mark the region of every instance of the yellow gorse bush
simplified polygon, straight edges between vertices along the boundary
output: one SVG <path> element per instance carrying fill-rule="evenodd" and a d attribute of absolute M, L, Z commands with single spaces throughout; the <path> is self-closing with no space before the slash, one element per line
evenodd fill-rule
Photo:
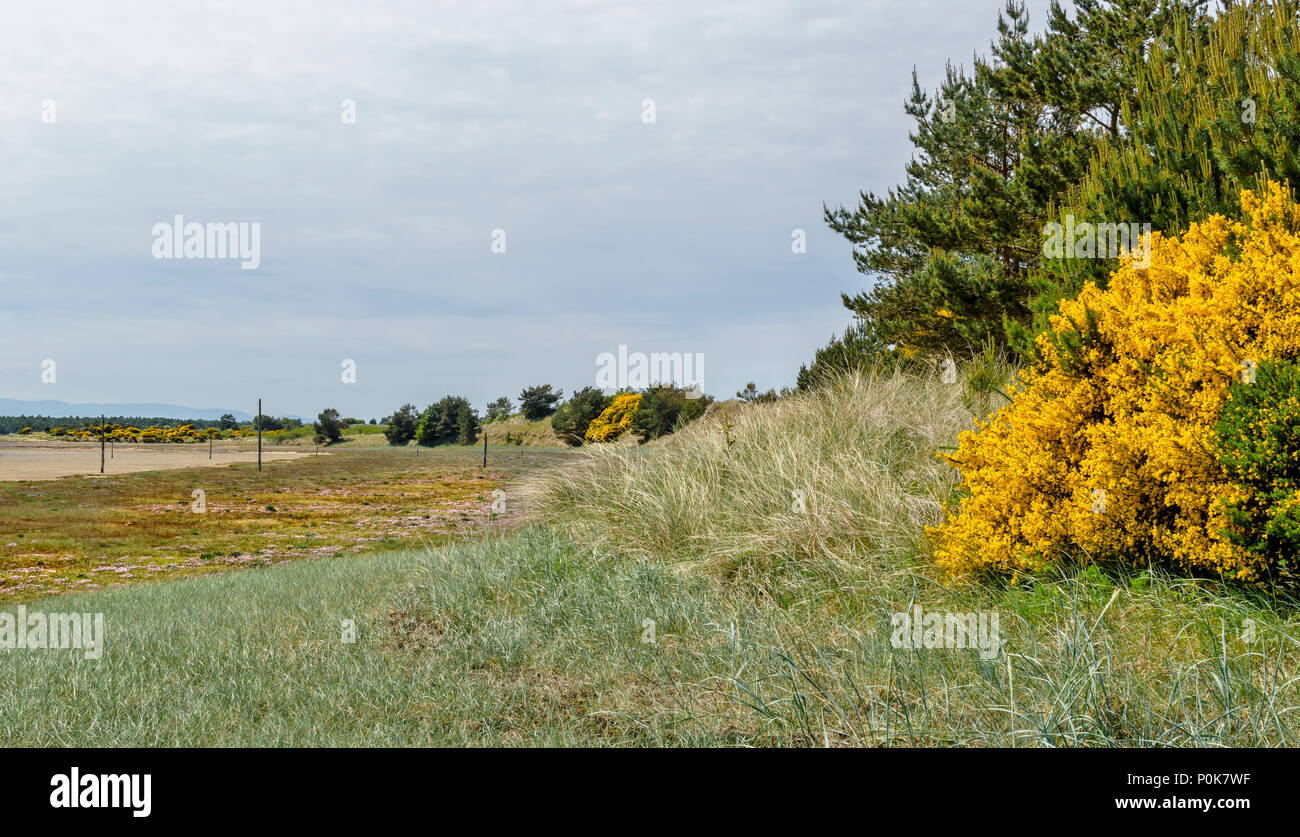
<path fill-rule="evenodd" d="M 148 426 L 143 428 L 113 423 L 101 425 L 96 424 L 73 428 L 54 427 L 49 430 L 51 436 L 82 441 L 96 441 L 103 437 L 106 441 L 153 443 L 181 443 L 206 441 L 210 436 L 215 439 L 240 438 L 243 434 L 240 430 L 198 429 L 188 424 L 175 427 Z M 274 430 L 263 435 L 273 435 Z"/>
<path fill-rule="evenodd" d="M 1091 282 L 1076 299 L 1063 302 L 1037 343 L 1041 358 L 1010 391 L 1012 402 L 974 430 L 960 433 L 957 450 L 942 455 L 962 473 L 964 496 L 936 531 L 936 561 L 954 575 L 985 571 L 1029 572 L 1052 562 L 1085 559 L 1164 563 L 1176 569 L 1202 569 L 1249 581 L 1263 576 L 1262 561 L 1225 540 L 1222 503 L 1242 491 L 1224 476 L 1214 457 L 1214 427 L 1231 384 L 1262 359 L 1295 360 L 1300 351 L 1300 208 L 1280 185 L 1268 184 L 1259 193 L 1242 192 L 1243 221 L 1213 216 L 1175 239 L 1154 232 L 1148 269 L 1124 262 L 1104 291 Z"/>
<path fill-rule="evenodd" d="M 616 396 L 608 408 L 591 422 L 583 437 L 587 443 L 595 443 L 613 441 L 629 428 L 642 399 L 642 394 L 623 393 Z"/>

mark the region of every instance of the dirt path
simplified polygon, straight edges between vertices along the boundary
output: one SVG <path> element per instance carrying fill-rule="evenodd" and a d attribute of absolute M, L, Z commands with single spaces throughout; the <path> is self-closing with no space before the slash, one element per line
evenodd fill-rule
<path fill-rule="evenodd" d="M 51 480 L 70 475 L 98 475 L 100 470 L 100 448 L 97 443 L 54 442 L 50 443 L 0 443 L 0 481 L 31 480 Z M 256 449 L 216 445 L 210 459 L 207 445 L 188 444 L 180 445 L 118 443 L 112 446 L 104 463 L 106 476 L 137 472 L 200 467 L 223 466 L 238 462 L 256 462 Z M 312 451 L 263 450 L 263 462 L 292 459 L 312 455 Z"/>

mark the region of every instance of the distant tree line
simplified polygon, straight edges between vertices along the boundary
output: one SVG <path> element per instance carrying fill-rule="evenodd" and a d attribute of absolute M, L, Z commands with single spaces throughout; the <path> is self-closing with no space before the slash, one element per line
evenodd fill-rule
<path fill-rule="evenodd" d="M 585 387 L 564 401 L 563 392 L 548 384 L 526 387 L 520 392 L 518 412 L 514 412 L 514 403 L 507 395 L 487 404 L 482 418 L 465 397 L 449 395 L 421 411 L 409 402 L 379 422 L 385 426 L 384 434 L 391 445 L 406 445 L 413 441 L 420 445 L 473 444 L 479 439 L 479 429 L 488 423 L 504 421 L 517 414 L 532 423 L 550 417 L 552 430 L 560 440 L 571 446 L 585 444 L 588 428 L 613 406 L 617 393 L 607 395 L 596 387 Z M 702 415 L 713 401 L 712 397 L 671 385 L 655 384 L 640 392 L 640 402 L 629 429 L 644 442 L 671 433 Z"/>
<path fill-rule="evenodd" d="M 20 416 L 0 416 L 0 435 L 17 432 L 25 428 L 35 431 L 45 432 L 55 427 L 71 429 L 100 424 L 102 418 L 98 415 L 91 417 L 59 417 L 18 415 Z M 237 423 L 227 428 L 218 420 L 183 419 L 111 416 L 106 416 L 107 423 L 141 428 L 152 427 L 177 427 L 188 425 L 198 428 L 213 428 L 230 429 L 239 425 Z"/>
<path fill-rule="evenodd" d="M 110 416 L 106 416 L 106 423 L 143 429 L 149 427 L 180 427 L 186 425 L 201 429 L 215 428 L 223 430 L 243 429 L 256 430 L 255 420 L 239 421 L 231 414 L 226 414 L 217 420 Z M 14 416 L 0 416 L 0 435 L 15 433 L 27 428 L 37 432 L 47 432 L 54 428 L 74 429 L 92 425 L 98 426 L 102 420 L 100 416 L 59 417 L 18 415 Z M 263 416 L 262 430 L 266 431 L 295 429 L 304 425 L 300 418 Z M 357 420 L 344 420 L 350 422 Z"/>

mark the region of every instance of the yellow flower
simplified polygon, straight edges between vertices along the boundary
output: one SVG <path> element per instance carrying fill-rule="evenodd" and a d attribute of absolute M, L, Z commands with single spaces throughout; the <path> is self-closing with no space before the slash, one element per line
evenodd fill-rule
<path fill-rule="evenodd" d="M 1242 192 L 1243 221 L 1213 216 L 1176 238 L 1153 233 L 1149 268 L 1121 265 L 1104 291 L 1090 282 L 1074 300 L 1063 301 L 1051 319 L 1051 332 L 1074 339 L 1055 342 L 1046 333 L 1037 339 L 1043 362 L 1026 373 L 1012 392 L 1013 402 L 975 430 L 960 434 L 957 450 L 942 455 L 961 471 L 965 496 L 934 534 L 936 561 L 955 576 L 980 571 L 1030 571 L 1072 555 L 1162 560 L 1178 568 L 1199 568 L 1250 580 L 1263 575 L 1261 561 L 1221 537 L 1226 521 L 1219 502 L 1234 489 L 1213 458 L 1213 428 L 1232 382 L 1240 379 L 1244 360 L 1300 357 L 1300 209 L 1279 184 L 1268 184 L 1261 194 Z M 1105 492 L 1104 514 L 1094 510 L 1097 490 Z"/>
<path fill-rule="evenodd" d="M 624 393 L 616 396 L 611 404 L 589 425 L 584 437 L 586 442 L 605 442 L 614 440 L 630 427 L 634 416 L 642 400 L 642 394 Z"/>

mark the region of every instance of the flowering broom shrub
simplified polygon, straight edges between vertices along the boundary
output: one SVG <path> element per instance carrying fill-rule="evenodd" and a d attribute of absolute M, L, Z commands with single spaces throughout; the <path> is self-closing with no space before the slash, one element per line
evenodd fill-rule
<path fill-rule="evenodd" d="M 1165 564 L 1177 570 L 1221 573 L 1247 582 L 1271 575 L 1273 556 L 1229 535 L 1239 516 L 1274 473 L 1261 471 L 1257 480 L 1216 455 L 1216 428 L 1233 383 L 1254 375 L 1259 363 L 1300 358 L 1300 207 L 1277 185 L 1267 184 L 1259 194 L 1243 191 L 1241 222 L 1214 215 L 1176 238 L 1153 234 L 1147 270 L 1125 261 L 1104 290 L 1089 282 L 1077 298 L 1061 303 L 1048 331 L 1037 339 L 1038 359 L 1009 391 L 1013 402 L 959 437 L 957 449 L 943 456 L 961 471 L 963 496 L 934 535 L 936 561 L 954 575 L 985 571 L 1028 572 L 1052 562 L 1092 559 Z M 1300 456 L 1293 446 L 1284 455 Z"/>
<path fill-rule="evenodd" d="M 612 404 L 590 423 L 584 437 L 587 443 L 596 443 L 614 440 L 630 427 L 642 399 L 641 394 L 623 393 L 614 397 Z"/>
<path fill-rule="evenodd" d="M 113 423 L 104 423 L 71 428 L 53 427 L 49 431 L 52 436 L 67 438 L 79 441 L 98 441 L 102 437 L 105 441 L 152 443 L 182 443 L 207 441 L 210 437 L 216 439 L 239 438 L 244 434 L 237 429 L 224 431 L 215 428 L 199 429 L 187 424 L 176 427 L 161 427 L 152 425 L 143 428 Z M 264 435 L 273 436 L 280 431 L 269 431 Z"/>

